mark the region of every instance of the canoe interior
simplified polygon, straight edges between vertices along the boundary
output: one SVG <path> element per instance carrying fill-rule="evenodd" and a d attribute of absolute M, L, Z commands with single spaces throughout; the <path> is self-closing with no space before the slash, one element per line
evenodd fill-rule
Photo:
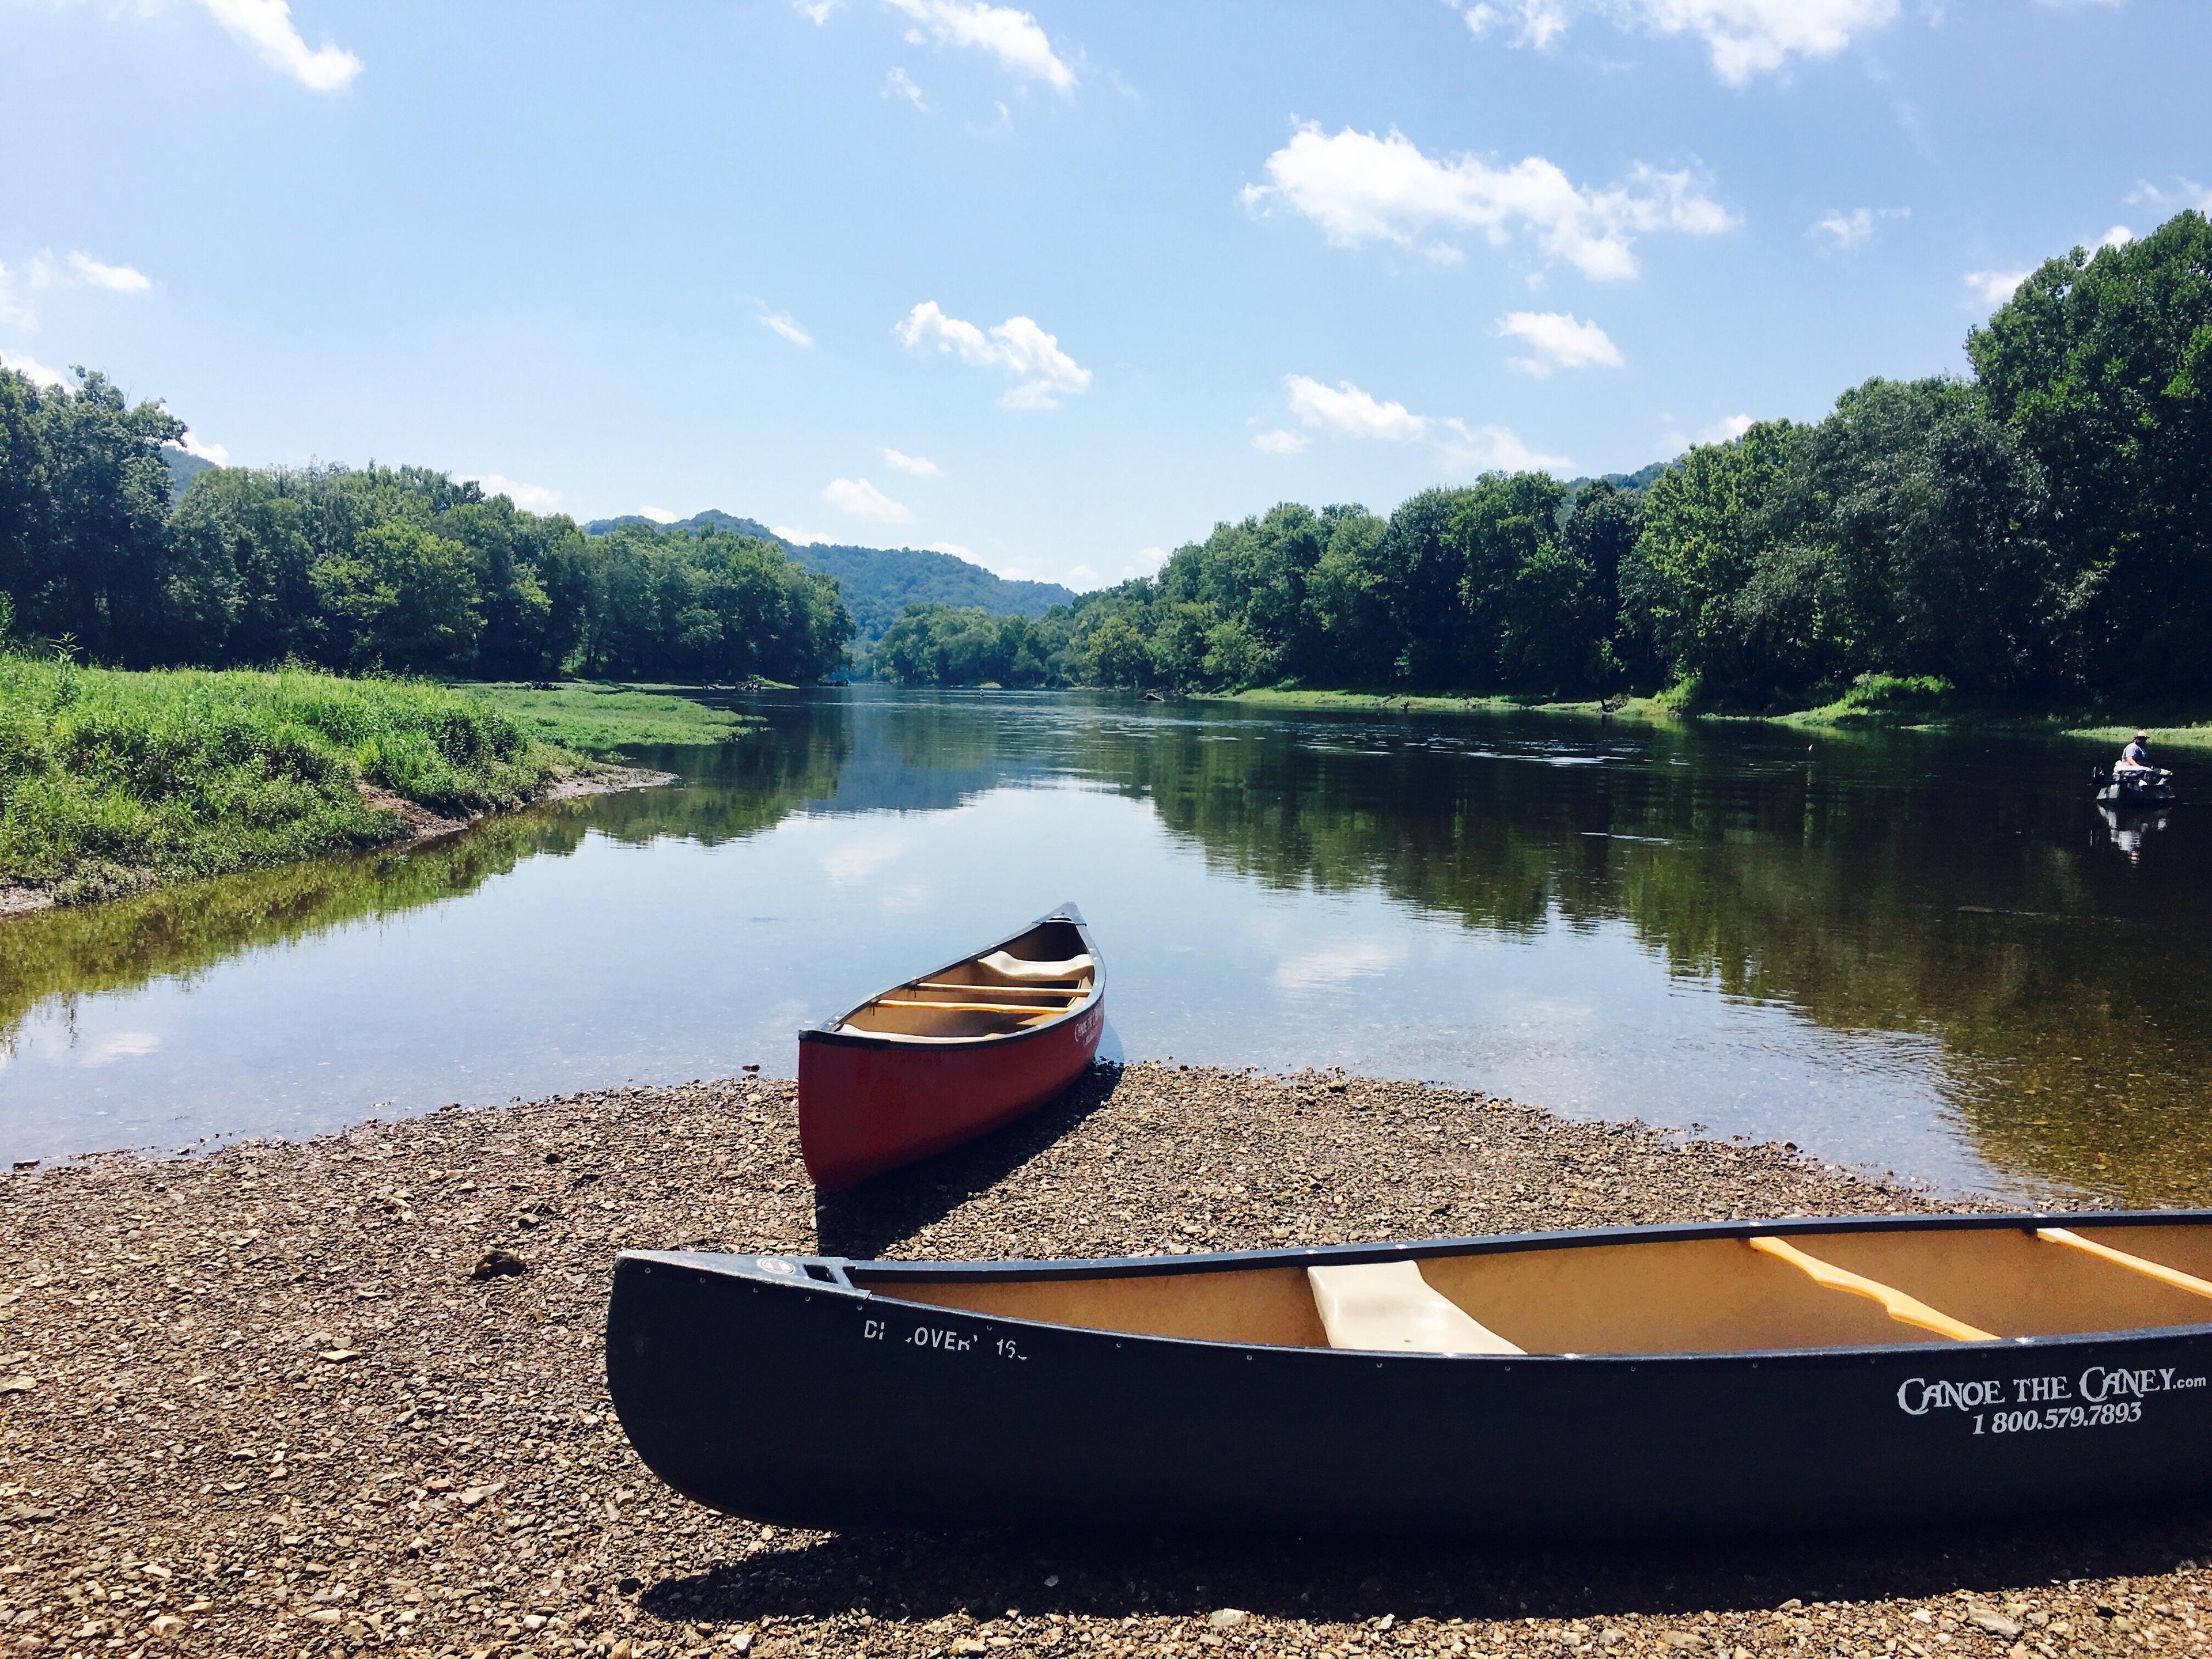
<path fill-rule="evenodd" d="M 1097 982 L 1097 968 L 1078 927 L 1055 917 L 964 961 L 889 989 L 837 1022 L 842 1030 L 913 1040 L 969 1040 L 1030 1031 L 1070 1014 L 1090 997 Z"/>
<path fill-rule="evenodd" d="M 1694 1353 L 1872 1346 L 2139 1330 L 2212 1323 L 2212 1220 L 2065 1229 L 2057 1218 L 2045 1224 L 1798 1232 L 1770 1236 L 1409 1251 L 1395 1263 L 1343 1269 L 1297 1263 L 1182 1272 L 1030 1274 L 974 1272 L 934 1279 L 909 1270 L 853 1267 L 855 1285 L 896 1299 L 1066 1326 L 1243 1344 L 1408 1352 L 1566 1353 Z"/>

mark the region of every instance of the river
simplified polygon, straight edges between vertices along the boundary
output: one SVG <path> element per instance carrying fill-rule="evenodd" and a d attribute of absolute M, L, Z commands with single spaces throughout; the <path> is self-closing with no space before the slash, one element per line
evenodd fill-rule
<path fill-rule="evenodd" d="M 431 844 L 0 922 L 0 1156 L 28 1160 L 125 1146 L 179 1151 L 246 1135 L 295 1137 L 430 1107 L 795 1066 L 794 1030 L 1072 899 L 1091 921 L 1109 966 L 1108 1054 L 1280 1070 L 1314 1065 L 1468 1085 L 1563 1111 L 1794 1143 L 1823 1158 L 1938 1185 L 2021 1197 L 2087 1192 L 2135 1204 L 2212 1200 L 2212 873 L 2201 809 L 2113 825 L 2088 803 L 2091 750 L 2062 741 L 1479 714 L 1309 714 L 1085 694 L 904 693 L 865 686 L 740 698 L 767 726 L 730 747 L 645 753 L 681 786 L 551 805 Z"/>

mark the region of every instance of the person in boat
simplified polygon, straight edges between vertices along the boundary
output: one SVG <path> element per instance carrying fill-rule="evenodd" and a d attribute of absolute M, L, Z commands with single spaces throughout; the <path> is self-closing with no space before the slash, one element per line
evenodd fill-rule
<path fill-rule="evenodd" d="M 2122 757 L 2114 768 L 2115 778 L 2124 778 L 2131 774 L 2139 777 L 2155 773 L 2158 769 L 2153 764 L 2148 750 L 2148 733 L 2139 730 L 2124 750 Z"/>

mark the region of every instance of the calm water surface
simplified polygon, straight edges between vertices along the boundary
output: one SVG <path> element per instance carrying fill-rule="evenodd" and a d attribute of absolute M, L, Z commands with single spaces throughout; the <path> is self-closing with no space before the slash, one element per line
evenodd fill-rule
<path fill-rule="evenodd" d="M 1072 898 L 1085 908 L 1110 963 L 1109 1052 L 1282 1070 L 1310 1064 L 1468 1084 L 1565 1111 L 1793 1141 L 1830 1158 L 2010 1194 L 2085 1189 L 2136 1202 L 2212 1199 L 2212 893 L 2203 811 L 2112 826 L 2087 802 L 2091 751 L 2061 743 L 1604 725 L 1531 717 L 1277 714 L 1070 694 L 899 694 L 860 688 L 751 698 L 768 729 L 730 749 L 654 753 L 683 786 L 546 807 L 420 850 L 327 863 L 0 925 L 0 1155 L 20 1158 L 243 1135 L 298 1135 L 441 1104 L 795 1066 L 794 1030 Z"/>

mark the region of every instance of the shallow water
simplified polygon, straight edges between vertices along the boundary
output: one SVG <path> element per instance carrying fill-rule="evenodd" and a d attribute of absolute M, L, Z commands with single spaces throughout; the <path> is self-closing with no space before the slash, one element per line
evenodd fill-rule
<path fill-rule="evenodd" d="M 1565 1111 L 1793 1141 L 1832 1159 L 2024 1198 L 2060 1188 L 2140 1203 L 2212 1199 L 2212 893 L 2203 814 L 2186 805 L 2149 823 L 2108 825 L 2087 800 L 2094 751 L 2061 742 L 1606 724 L 1539 717 L 1286 714 L 1076 694 L 903 694 L 862 688 L 745 698 L 769 728 L 729 749 L 652 753 L 684 786 L 551 805 L 422 848 L 217 882 L 123 903 L 0 923 L 0 1153 L 15 1158 L 257 1134 L 295 1135 L 438 1105 L 795 1066 L 794 1030 L 1072 899 L 1091 920 L 1110 967 L 1109 1052 L 1282 1070 L 1310 1064 L 1468 1084 Z"/>

